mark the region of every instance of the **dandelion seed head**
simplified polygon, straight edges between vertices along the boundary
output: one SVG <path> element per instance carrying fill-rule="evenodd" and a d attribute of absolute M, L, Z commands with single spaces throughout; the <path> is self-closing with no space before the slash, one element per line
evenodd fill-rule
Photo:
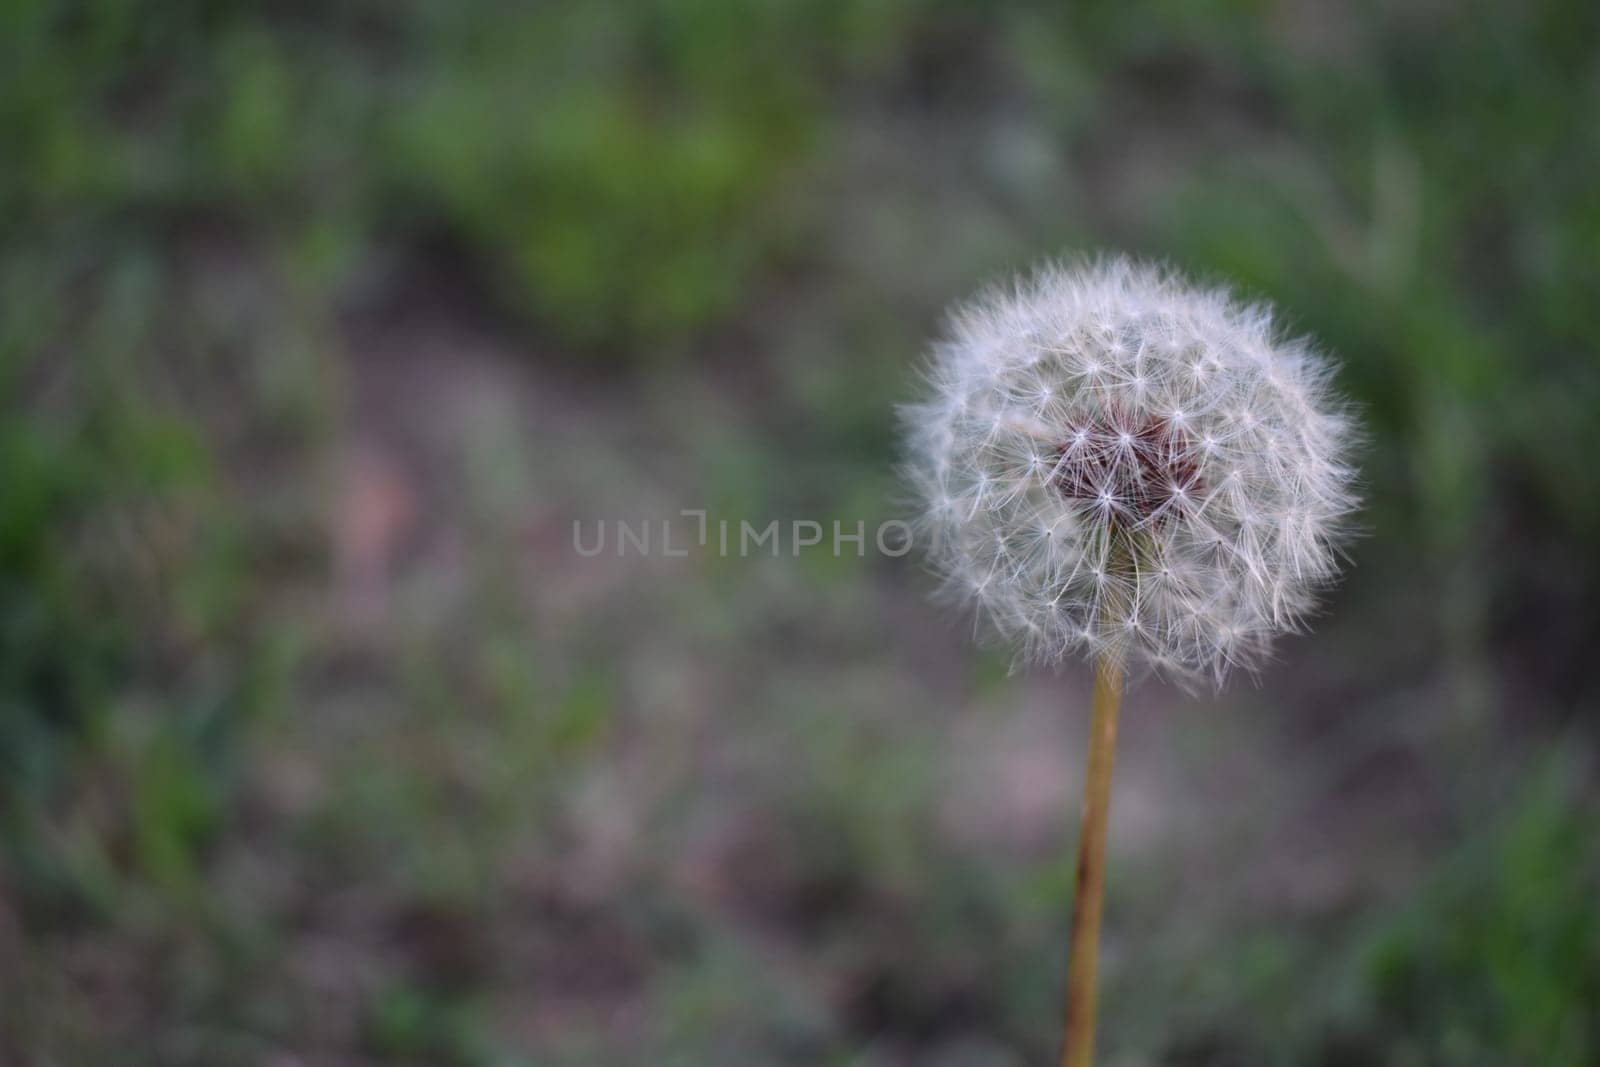
<path fill-rule="evenodd" d="M 1070 654 L 1117 655 L 1131 671 L 1150 670 L 1183 683 L 1208 680 L 1219 687 L 1231 668 L 1258 664 L 1276 634 L 1299 626 L 1337 572 L 1338 552 L 1354 504 L 1353 419 L 1328 387 L 1330 369 L 1305 341 L 1282 337 L 1265 307 L 1236 303 L 1223 291 L 1194 288 L 1169 271 L 1119 258 L 1046 267 L 1009 289 L 992 291 L 957 310 L 927 366 L 924 398 L 904 409 L 909 479 L 924 507 L 920 531 L 946 587 L 972 601 L 1025 658 L 1055 661 Z"/>

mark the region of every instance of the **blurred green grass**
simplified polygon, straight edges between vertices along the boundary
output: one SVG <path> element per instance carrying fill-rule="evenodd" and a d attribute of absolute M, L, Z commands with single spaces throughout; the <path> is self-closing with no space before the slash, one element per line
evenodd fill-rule
<path fill-rule="evenodd" d="M 1315 733 L 1340 716 L 1413 752 L 1439 780 L 1425 862 L 1387 891 L 1352 892 L 1323 922 L 1250 926 L 1240 904 L 1202 913 L 1113 973 L 1111 1031 L 1127 1062 L 1593 1063 L 1600 1051 L 1592 748 L 1600 491 L 1586 461 L 1599 447 L 1600 15 L 1586 2 L 1324 10 L 1249 1 L 1158 6 L 823 2 L 497 5 L 13 2 L 0 13 L 0 959 L 7 963 L 1 1046 L 24 1062 L 92 1062 L 132 1043 L 149 1062 L 254 1062 L 274 1050 L 419 1062 L 1025 1062 L 1048 1056 L 1066 868 L 998 861 L 937 825 L 957 701 L 1004 703 L 993 660 L 975 657 L 944 693 L 888 633 L 920 609 L 909 570 L 813 559 L 763 572 L 695 565 L 669 588 L 635 573 L 564 615 L 541 583 L 526 603 L 516 561 L 534 484 L 577 509 L 698 492 L 727 514 L 889 514 L 893 405 L 941 304 L 1039 255 L 1107 245 L 1159 256 L 1273 299 L 1334 351 L 1370 429 L 1368 538 L 1304 686 L 1311 779 L 1357 760 Z M 339 480 L 363 377 L 398 375 L 399 357 L 363 351 L 362 331 L 414 304 L 437 304 L 591 406 L 598 431 L 519 439 L 517 411 L 447 502 L 467 574 L 402 582 L 374 635 L 346 636 L 334 608 Z M 684 890 L 675 852 L 719 821 L 690 786 L 709 734 L 728 747 L 731 800 L 784 847 L 713 841 L 718 891 Z M 583 892 L 562 883 L 595 790 L 662 804 Z M 945 711 L 880 722 L 862 711 L 883 703 Z M 1172 976 L 1152 984 L 1182 1004 L 1141 992 L 1134 964 Z M 674 621 L 667 636 L 640 623 L 640 603 Z M 314 979 L 338 987 L 322 1023 Z M 1548 772 L 1549 748 L 1571 752 L 1572 771 Z"/>

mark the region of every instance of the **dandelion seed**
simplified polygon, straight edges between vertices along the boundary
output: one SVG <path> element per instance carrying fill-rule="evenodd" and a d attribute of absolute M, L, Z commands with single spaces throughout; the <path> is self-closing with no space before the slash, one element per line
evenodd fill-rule
<path fill-rule="evenodd" d="M 906 410 L 914 482 L 938 489 L 927 498 L 923 524 L 937 550 L 931 562 L 946 578 L 971 572 L 973 533 L 1049 528 L 1070 517 L 1069 535 L 1040 543 L 1067 564 L 1095 545 L 1106 545 L 1132 583 L 1130 598 L 1151 608 L 1147 624 L 1098 635 L 1134 674 L 1152 669 L 1184 684 L 1223 680 L 1233 665 L 1257 665 L 1275 633 L 1301 621 L 1335 573 L 1345 518 L 1354 507 L 1350 419 L 1327 389 L 1328 370 L 1305 342 L 1278 336 L 1266 309 L 1234 303 L 1222 292 L 1189 287 L 1169 272 L 1119 259 L 1046 268 L 1015 289 L 994 291 L 958 311 L 929 368 L 934 394 Z M 977 605 L 1004 637 L 1028 637 L 1023 654 L 1049 659 L 1088 650 L 1086 624 L 1110 616 L 1105 589 L 1089 572 L 1047 558 L 986 584 Z M 1209 628 L 1182 623 L 1182 604 L 1153 580 L 1164 564 L 1189 574 L 1189 594 L 1210 602 Z M 972 504 L 959 512 L 944 503 L 953 494 Z"/>

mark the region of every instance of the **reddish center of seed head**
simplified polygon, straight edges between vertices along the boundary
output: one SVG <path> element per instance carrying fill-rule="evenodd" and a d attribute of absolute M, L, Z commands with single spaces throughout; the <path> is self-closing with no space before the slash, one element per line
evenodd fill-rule
<path fill-rule="evenodd" d="M 1192 500 L 1201 489 L 1198 455 L 1190 436 L 1169 418 L 1114 410 L 1084 414 L 1071 421 L 1066 439 L 1056 450 L 1053 484 L 1066 498 L 1102 504 L 1117 518 L 1137 524 L 1164 522 L 1183 513 L 1185 501 Z"/>

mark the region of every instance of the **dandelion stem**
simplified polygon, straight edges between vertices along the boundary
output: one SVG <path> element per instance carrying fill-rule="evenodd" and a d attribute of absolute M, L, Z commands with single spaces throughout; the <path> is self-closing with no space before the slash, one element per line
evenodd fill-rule
<path fill-rule="evenodd" d="M 1098 946 L 1105 876 L 1105 845 L 1118 718 L 1123 682 L 1121 662 L 1113 653 L 1097 658 L 1092 703 L 1093 716 L 1075 880 L 1061 1067 L 1092 1067 L 1096 1011 Z"/>

